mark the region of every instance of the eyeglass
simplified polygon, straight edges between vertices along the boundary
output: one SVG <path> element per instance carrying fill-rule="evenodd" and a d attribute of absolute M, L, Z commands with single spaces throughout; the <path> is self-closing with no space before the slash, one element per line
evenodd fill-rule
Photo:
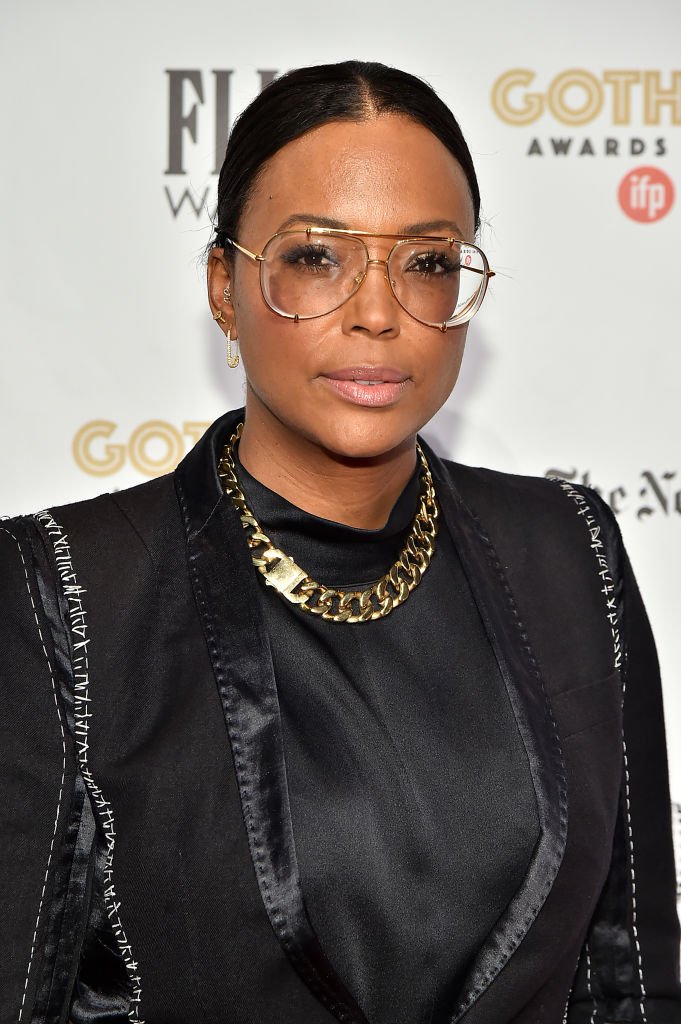
<path fill-rule="evenodd" d="M 420 323 L 444 331 L 468 322 L 481 306 L 490 277 L 495 276 L 483 251 L 474 244 L 448 237 L 419 236 L 415 237 L 309 226 L 303 229 L 284 230 L 276 233 L 267 241 L 261 253 L 252 252 L 233 239 L 226 239 L 226 243 L 259 264 L 260 287 L 266 304 L 278 315 L 296 321 L 317 318 L 333 312 L 356 294 L 367 276 L 368 266 L 375 264 L 384 265 L 387 285 L 403 310 Z M 396 240 L 386 259 L 371 259 L 364 237 Z"/>

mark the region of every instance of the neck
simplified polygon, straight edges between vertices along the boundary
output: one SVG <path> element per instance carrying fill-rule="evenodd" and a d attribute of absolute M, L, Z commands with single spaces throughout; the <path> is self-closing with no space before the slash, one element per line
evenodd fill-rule
<path fill-rule="evenodd" d="M 284 425 L 258 401 L 248 403 L 245 424 L 239 447 L 239 459 L 248 472 L 260 482 L 298 507 L 316 516 L 361 529 L 379 529 L 384 526 L 396 501 L 413 473 L 416 461 L 415 437 L 410 438 L 392 450 L 372 458 L 350 458 L 327 450 Z"/>

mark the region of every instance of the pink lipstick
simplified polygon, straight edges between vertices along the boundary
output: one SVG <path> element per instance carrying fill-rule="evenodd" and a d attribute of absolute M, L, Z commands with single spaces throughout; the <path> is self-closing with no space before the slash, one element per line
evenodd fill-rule
<path fill-rule="evenodd" d="M 382 366 L 356 366 L 326 372 L 320 376 L 339 396 L 354 404 L 371 407 L 383 407 L 396 403 L 407 388 L 410 378 L 408 374 L 398 369 Z"/>

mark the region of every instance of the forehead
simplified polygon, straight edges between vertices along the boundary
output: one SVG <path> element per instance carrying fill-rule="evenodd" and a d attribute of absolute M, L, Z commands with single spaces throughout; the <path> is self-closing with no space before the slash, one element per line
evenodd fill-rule
<path fill-rule="evenodd" d="M 408 224 L 454 221 L 468 240 L 473 240 L 474 218 L 471 198 L 464 172 L 449 150 L 428 129 L 408 118 L 396 115 L 380 115 L 364 121 L 333 122 L 311 131 L 283 147 L 263 166 L 241 220 L 239 233 L 250 241 L 261 244 L 295 213 L 315 214 L 341 222 L 348 227 L 387 233 L 400 233 Z"/>

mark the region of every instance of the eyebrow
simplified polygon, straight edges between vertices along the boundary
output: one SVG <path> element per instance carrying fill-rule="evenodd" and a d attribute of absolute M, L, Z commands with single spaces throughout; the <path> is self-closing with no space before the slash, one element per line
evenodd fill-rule
<path fill-rule="evenodd" d="M 300 212 L 292 214 L 279 226 L 278 231 L 282 231 L 291 226 L 301 224 L 328 228 L 334 230 L 352 230 L 345 222 L 335 219 L 311 213 Z M 458 239 L 463 237 L 460 227 L 452 220 L 441 219 L 414 223 L 404 226 L 401 231 L 395 233 L 406 237 L 426 234 L 435 231 L 453 232 Z"/>

